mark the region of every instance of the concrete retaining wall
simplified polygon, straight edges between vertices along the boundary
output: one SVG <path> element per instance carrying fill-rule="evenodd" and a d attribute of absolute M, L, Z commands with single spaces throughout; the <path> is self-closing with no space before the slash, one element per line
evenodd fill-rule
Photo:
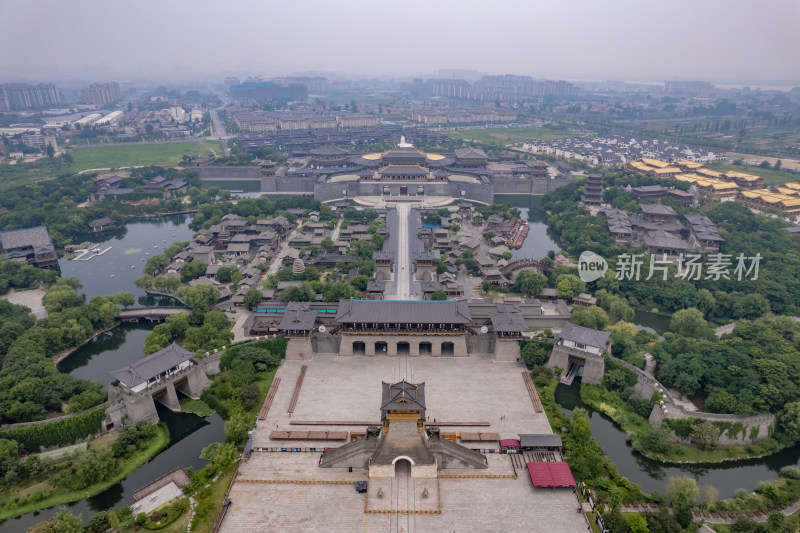
<path fill-rule="evenodd" d="M 650 399 L 655 391 L 661 391 L 664 398 L 664 405 L 658 405 L 654 406 L 649 417 L 650 424 L 660 425 L 664 419 L 678 419 L 699 418 L 712 422 L 724 422 L 732 424 L 742 424 L 743 430 L 734 435 L 730 435 L 727 430 L 721 432 L 718 444 L 725 445 L 748 444 L 770 436 L 775 422 L 775 415 L 768 413 L 745 417 L 732 414 L 722 414 L 688 410 L 677 400 L 672 397 L 664 386 L 653 377 L 636 367 L 614 356 L 608 355 L 611 360 L 636 372 L 638 381 L 634 387 L 634 392 L 639 399 Z M 755 426 L 758 430 L 751 438 L 751 432 Z M 676 436 L 676 440 L 689 443 L 688 439 L 681 439 Z"/>
<path fill-rule="evenodd" d="M 746 417 L 730 414 L 720 414 L 686 410 L 678 404 L 671 402 L 667 405 L 666 401 L 664 406 L 656 405 L 651 412 L 649 419 L 652 425 L 660 425 L 664 419 L 677 419 L 700 418 L 712 423 L 717 422 L 723 422 L 731 424 L 741 424 L 741 430 L 734 435 L 730 435 L 730 430 L 721 428 L 719 444 L 724 445 L 748 444 L 764 438 L 770 437 L 775 424 L 775 416 L 770 413 L 765 413 Z M 682 442 L 689 442 L 689 440 L 675 437 Z M 757 432 L 752 428 L 758 428 Z"/>

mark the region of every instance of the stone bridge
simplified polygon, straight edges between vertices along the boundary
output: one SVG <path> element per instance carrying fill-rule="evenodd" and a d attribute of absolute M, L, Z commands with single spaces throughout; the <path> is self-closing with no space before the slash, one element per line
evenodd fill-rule
<path fill-rule="evenodd" d="M 526 258 L 513 261 L 500 269 L 504 276 L 526 268 L 530 268 L 538 271 L 542 273 L 547 273 L 551 268 L 536 260 Z"/>
<path fill-rule="evenodd" d="M 137 322 L 141 320 L 162 321 L 168 316 L 184 312 L 191 312 L 191 309 L 187 307 L 141 307 L 122 310 L 118 316 L 119 319 L 124 322 Z"/>
<path fill-rule="evenodd" d="M 155 401 L 176 412 L 181 410 L 178 393 L 193 399 L 199 399 L 202 393 L 210 384 L 207 376 L 219 373 L 219 360 L 223 352 L 219 352 L 194 358 L 189 365 L 174 371 L 169 372 L 136 388 L 127 387 L 117 381 L 112 382 L 108 388 L 109 400 L 103 424 L 103 430 L 144 421 L 154 425 L 160 420 L 155 405 Z"/>

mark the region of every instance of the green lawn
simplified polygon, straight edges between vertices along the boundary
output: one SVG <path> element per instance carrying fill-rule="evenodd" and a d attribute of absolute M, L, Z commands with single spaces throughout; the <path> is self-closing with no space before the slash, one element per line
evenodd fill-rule
<path fill-rule="evenodd" d="M 455 131 L 448 131 L 443 133 L 454 139 L 470 141 L 474 141 L 487 144 L 495 144 L 499 146 L 503 146 L 507 144 L 522 143 L 527 139 L 548 140 L 558 138 L 578 136 L 576 133 L 561 129 L 555 129 L 540 127 L 521 127 L 517 128 L 497 128 L 487 129 L 483 128 Z"/>
<path fill-rule="evenodd" d="M 761 176 L 764 180 L 765 186 L 774 186 L 789 182 L 800 182 L 800 174 L 793 172 L 778 170 L 768 169 L 747 165 L 737 165 L 709 164 L 709 168 L 722 172 L 727 172 L 732 171 Z"/>
<path fill-rule="evenodd" d="M 97 168 L 121 167 L 179 163 L 184 155 L 194 157 L 201 155 L 206 157 L 211 150 L 217 155 L 221 155 L 221 150 L 219 144 L 215 142 L 204 141 L 198 142 L 151 144 L 82 148 L 72 150 L 71 155 L 75 159 L 70 169 L 74 172 Z"/>

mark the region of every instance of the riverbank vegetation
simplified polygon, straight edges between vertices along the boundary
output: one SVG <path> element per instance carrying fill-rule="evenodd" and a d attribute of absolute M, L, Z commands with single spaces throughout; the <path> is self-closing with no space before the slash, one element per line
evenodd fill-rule
<path fill-rule="evenodd" d="M 70 412 L 82 411 L 105 401 L 106 395 L 101 389 L 101 384 L 60 373 L 50 356 L 61 350 L 79 345 L 99 331 L 114 326 L 120 309 L 115 297 L 94 297 L 88 304 L 76 293 L 81 283 L 75 278 L 60 278 L 50 286 L 43 302 L 48 312 L 48 318 L 34 319 L 26 307 L 0 302 L 0 364 L 0 423 L 28 422 L 63 414 L 65 405 Z M 128 301 L 129 293 L 121 293 L 119 301 Z"/>
<path fill-rule="evenodd" d="M 97 439 L 90 441 L 87 449 L 58 459 L 42 458 L 38 455 L 19 456 L 20 448 L 12 441 L 0 439 L 0 468 L 2 475 L 0 486 L 0 519 L 21 515 L 34 510 L 79 500 L 98 494 L 126 477 L 167 447 L 169 443 L 169 433 L 165 425 L 150 426 L 145 422 L 103 435 Z"/>
<path fill-rule="evenodd" d="M 533 380 L 552 428 L 567 428 L 567 432 L 562 437 L 566 458 L 576 478 L 596 490 L 599 500 L 630 501 L 644 501 L 650 499 L 642 492 L 640 487 L 620 475 L 613 461 L 603 454 L 602 448 L 592 436 L 587 411 L 580 408 L 575 409 L 571 420 L 563 413 L 555 400 L 555 390 L 559 382 L 553 378 L 550 370 L 543 367 L 536 367 L 532 373 Z"/>

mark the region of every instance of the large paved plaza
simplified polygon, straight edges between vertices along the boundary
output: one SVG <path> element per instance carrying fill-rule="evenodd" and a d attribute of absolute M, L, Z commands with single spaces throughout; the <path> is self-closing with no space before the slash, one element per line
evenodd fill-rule
<path fill-rule="evenodd" d="M 520 433 L 550 433 L 545 413 L 535 413 L 521 374 L 523 367 L 513 363 L 496 363 L 488 356 L 456 357 L 388 357 L 317 355 L 311 361 L 284 361 L 275 376 L 281 380 L 266 419 L 259 422 L 253 434 L 254 451 L 249 460 L 242 463 L 230 494 L 231 502 L 221 528 L 222 532 L 260 531 L 301 532 L 309 531 L 454 532 L 576 532 L 588 530 L 583 514 L 577 513 L 578 502 L 572 489 L 533 489 L 526 470 L 519 470 L 515 480 L 510 455 L 487 454 L 488 470 L 440 470 L 438 479 L 415 479 L 401 472 L 401 461 L 396 478 L 369 479 L 367 469 L 318 468 L 320 453 L 256 451 L 284 447 L 320 448 L 341 446 L 345 442 L 270 440 L 273 430 L 299 430 L 365 432 L 364 422 L 380 422 L 381 382 L 425 382 L 427 416 L 443 423 L 441 433 L 472 432 L 495 432 L 502 438 L 517 438 Z M 302 366 L 307 366 L 291 417 L 288 412 Z M 353 425 L 304 425 L 308 421 L 361 422 Z M 497 441 L 484 443 L 463 443 L 472 448 L 498 448 Z M 369 481 L 367 494 L 356 493 L 354 481 Z M 480 426 L 446 426 L 453 422 L 488 423 Z"/>

